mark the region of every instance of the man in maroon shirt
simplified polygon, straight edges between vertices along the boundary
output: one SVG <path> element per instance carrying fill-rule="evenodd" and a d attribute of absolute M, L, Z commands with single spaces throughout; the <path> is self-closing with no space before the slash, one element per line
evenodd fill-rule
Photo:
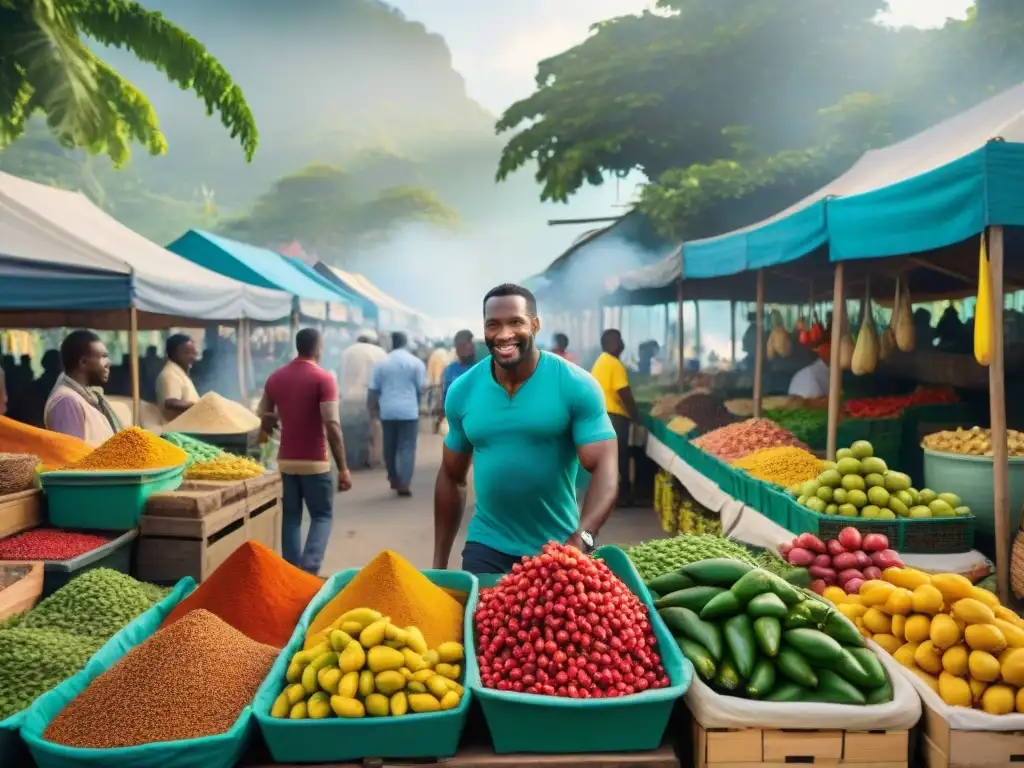
<path fill-rule="evenodd" d="M 278 464 L 283 482 L 282 552 L 287 561 L 313 574 L 318 574 L 329 539 L 332 525 L 334 490 L 331 478 L 331 468 L 327 450 L 329 446 L 339 472 L 337 490 L 342 492 L 351 489 L 351 476 L 347 467 L 340 421 L 338 387 L 333 377 L 319 366 L 323 345 L 320 331 L 306 327 L 296 334 L 297 357 L 268 377 L 259 409 L 259 414 L 268 433 L 279 421 L 281 430 Z M 311 520 L 306 542 L 302 545 L 301 532 L 304 502 L 309 511 Z"/>

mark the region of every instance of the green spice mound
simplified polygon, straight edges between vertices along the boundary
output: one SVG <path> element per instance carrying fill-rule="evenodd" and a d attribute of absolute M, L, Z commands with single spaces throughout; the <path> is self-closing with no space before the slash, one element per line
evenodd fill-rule
<path fill-rule="evenodd" d="M 197 463 L 201 463 L 216 458 L 224 453 L 222 449 L 183 433 L 172 432 L 161 435 L 163 439 L 175 445 L 187 453 L 186 469 Z"/>
<path fill-rule="evenodd" d="M 41 695 L 80 670 L 104 642 L 100 639 L 77 636 L 69 633 L 50 630 L 32 630 L 13 628 L 0 631 L 0 721 L 5 719 L 29 706 Z"/>
<path fill-rule="evenodd" d="M 646 581 L 673 571 L 686 564 L 706 559 L 723 558 L 738 560 L 770 571 L 784 577 L 792 569 L 780 558 L 769 553 L 756 553 L 742 544 L 722 536 L 708 535 L 680 535 L 669 538 L 660 538 L 629 548 L 626 552 L 642 577 Z"/>
<path fill-rule="evenodd" d="M 27 614 L 19 626 L 26 629 L 43 629 L 65 631 L 81 636 L 106 640 L 161 599 L 167 592 L 157 587 L 139 582 L 127 575 L 110 569 L 101 568 L 89 571 L 74 579 L 40 603 Z"/>

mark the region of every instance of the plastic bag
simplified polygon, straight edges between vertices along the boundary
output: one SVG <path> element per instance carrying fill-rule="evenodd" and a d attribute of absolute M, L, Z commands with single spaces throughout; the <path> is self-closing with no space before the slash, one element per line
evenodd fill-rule
<path fill-rule="evenodd" d="M 887 704 L 866 706 L 819 703 L 792 703 L 756 701 L 718 694 L 696 676 L 684 699 L 695 719 L 705 728 L 749 728 L 814 729 L 825 728 L 858 731 L 879 729 L 896 730 L 911 729 L 921 717 L 921 701 L 914 688 L 908 683 L 901 666 L 877 645 L 868 643 L 879 657 L 890 678 L 893 690 L 893 700 Z"/>
<path fill-rule="evenodd" d="M 20 732 L 39 768 L 229 768 L 237 763 L 245 749 L 254 725 L 251 716 L 251 707 L 246 707 L 230 730 L 223 734 L 201 738 L 111 749 L 74 748 L 46 741 L 41 737 L 51 720 L 95 678 L 118 662 L 125 654 L 154 634 L 174 607 L 194 590 L 196 585 L 193 579 L 186 577 L 180 581 L 169 595 L 114 635 L 92 658 L 85 668 L 36 700 L 26 713 Z"/>

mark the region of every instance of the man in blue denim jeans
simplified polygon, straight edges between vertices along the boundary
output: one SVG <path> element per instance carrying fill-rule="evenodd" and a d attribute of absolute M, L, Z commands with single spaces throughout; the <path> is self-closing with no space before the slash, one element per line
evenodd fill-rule
<path fill-rule="evenodd" d="M 396 331 L 392 336 L 392 349 L 387 358 L 376 365 L 372 372 L 368 395 L 368 406 L 371 414 L 378 416 L 382 424 L 384 459 L 391 488 L 401 497 L 411 496 L 410 485 L 414 467 L 419 424 L 419 401 L 426 384 L 426 365 L 408 350 L 406 334 Z"/>
<path fill-rule="evenodd" d="M 323 345 L 321 333 L 312 327 L 300 330 L 296 337 L 297 356 L 293 361 L 271 374 L 267 381 L 258 411 L 267 432 L 280 422 L 281 434 L 278 462 L 283 484 L 282 554 L 287 561 L 315 575 L 319 572 L 331 532 L 333 516 L 334 487 L 327 450 L 329 446 L 338 469 L 338 492 L 351 489 L 351 476 L 346 463 L 345 449 L 340 424 L 338 387 L 333 377 L 319 365 Z M 304 504 L 309 510 L 311 522 L 304 548 L 300 538 Z"/>

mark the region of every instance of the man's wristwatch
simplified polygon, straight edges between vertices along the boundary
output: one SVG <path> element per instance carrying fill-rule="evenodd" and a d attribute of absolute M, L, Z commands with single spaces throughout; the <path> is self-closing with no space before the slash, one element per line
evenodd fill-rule
<path fill-rule="evenodd" d="M 586 555 L 595 550 L 595 539 L 594 534 L 589 531 L 583 530 L 580 535 L 580 538 L 583 544 L 583 550 Z"/>

